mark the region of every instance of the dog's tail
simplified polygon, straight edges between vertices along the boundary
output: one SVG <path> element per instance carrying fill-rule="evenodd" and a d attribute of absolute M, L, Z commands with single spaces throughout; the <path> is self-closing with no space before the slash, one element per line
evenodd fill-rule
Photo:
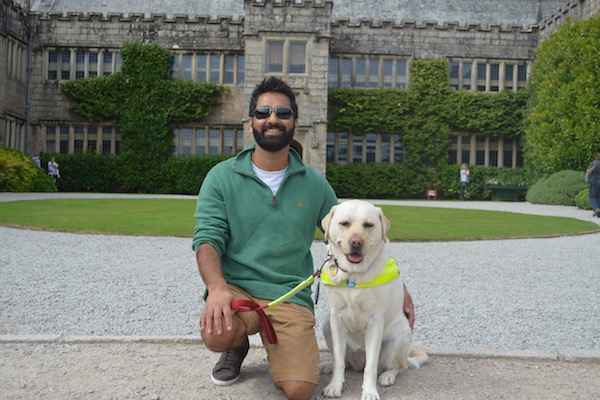
<path fill-rule="evenodd" d="M 410 368 L 414 368 L 416 369 L 420 368 L 423 364 L 427 363 L 429 359 L 428 355 L 424 352 L 423 351 L 411 350 L 407 359 L 407 362 Z"/>

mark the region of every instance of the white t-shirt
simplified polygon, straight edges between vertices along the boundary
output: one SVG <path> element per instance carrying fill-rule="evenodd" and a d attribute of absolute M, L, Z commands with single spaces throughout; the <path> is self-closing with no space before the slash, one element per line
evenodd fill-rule
<path fill-rule="evenodd" d="M 275 196 L 280 186 L 284 176 L 287 170 L 287 166 L 285 169 L 277 171 L 266 171 L 259 168 L 252 162 L 252 167 L 257 176 L 266 184 L 267 184 Z"/>

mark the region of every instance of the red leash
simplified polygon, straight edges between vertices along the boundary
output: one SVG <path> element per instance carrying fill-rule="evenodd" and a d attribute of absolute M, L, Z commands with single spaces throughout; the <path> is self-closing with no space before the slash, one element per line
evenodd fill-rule
<path fill-rule="evenodd" d="M 267 339 L 268 343 L 273 344 L 277 344 L 277 337 L 273 327 L 269 319 L 263 310 L 268 307 L 268 305 L 260 306 L 256 303 L 250 300 L 234 300 L 231 304 L 231 309 L 237 309 L 238 312 L 244 312 L 255 311 L 258 315 L 263 327 L 264 332 Z"/>

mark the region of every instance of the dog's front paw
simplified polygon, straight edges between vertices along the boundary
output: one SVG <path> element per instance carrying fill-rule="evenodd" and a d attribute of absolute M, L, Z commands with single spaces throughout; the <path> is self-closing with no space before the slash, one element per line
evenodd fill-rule
<path fill-rule="evenodd" d="M 382 386 L 390 386 L 394 384 L 395 383 L 398 372 L 397 370 L 387 370 L 380 374 L 378 378 L 378 383 Z"/>
<path fill-rule="evenodd" d="M 319 372 L 324 374 L 328 374 L 332 372 L 333 370 L 333 362 L 329 361 L 319 362 Z"/>
<path fill-rule="evenodd" d="M 338 384 L 334 382 L 331 382 L 330 384 L 323 389 L 322 394 L 324 397 L 329 398 L 337 398 L 341 397 L 342 388 L 342 384 Z"/>
<path fill-rule="evenodd" d="M 377 391 L 372 392 L 368 392 L 364 391 L 363 392 L 361 396 L 361 400 L 380 400 L 380 397 Z"/>

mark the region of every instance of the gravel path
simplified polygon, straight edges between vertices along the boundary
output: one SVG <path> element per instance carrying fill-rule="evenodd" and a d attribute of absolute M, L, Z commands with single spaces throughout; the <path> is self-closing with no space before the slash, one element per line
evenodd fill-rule
<path fill-rule="evenodd" d="M 391 253 L 406 270 L 407 282 L 415 303 L 417 318 L 414 341 L 419 345 L 443 347 L 555 351 L 560 350 L 600 350 L 600 270 L 599 265 L 600 233 L 585 235 L 538 239 L 445 242 L 391 243 Z M 17 229 L 0 227 L 0 302 L 2 309 L 0 320 L 0 335 L 75 335 L 174 336 L 197 335 L 203 285 L 196 268 L 189 238 L 89 235 Z M 589 212 L 571 207 L 537 206 L 525 203 L 459 202 L 400 202 L 409 205 L 467 207 L 568 216 L 592 220 Z M 326 255 L 323 243 L 314 242 L 313 249 L 315 264 L 319 265 Z M 1 193 L 0 200 L 33 197 L 38 198 L 48 195 Z M 327 302 L 323 296 L 317 306 L 317 317 L 320 321 L 326 314 Z M 63 196 L 90 196 L 79 194 L 59 194 Z"/>

